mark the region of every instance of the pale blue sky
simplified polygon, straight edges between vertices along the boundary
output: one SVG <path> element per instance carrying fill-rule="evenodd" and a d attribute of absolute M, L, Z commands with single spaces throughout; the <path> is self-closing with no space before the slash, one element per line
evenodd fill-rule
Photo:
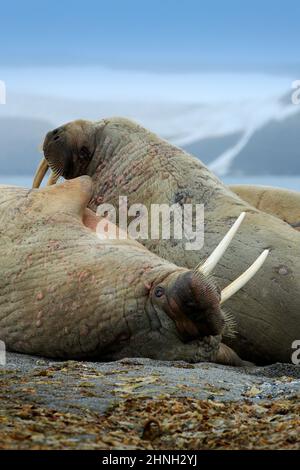
<path fill-rule="evenodd" d="M 300 4 L 299 0 L 149 0 L 84 0 L 44 1 L 33 0 L 21 1 L 12 0 L 1 3 L 0 17 L 0 65 L 103 65 L 126 68 L 171 69 L 184 70 L 198 68 L 214 67 L 230 69 L 257 69 L 280 68 L 284 71 L 290 67 L 300 64 L 299 55 L 300 33 L 299 23 L 300 17 Z"/>

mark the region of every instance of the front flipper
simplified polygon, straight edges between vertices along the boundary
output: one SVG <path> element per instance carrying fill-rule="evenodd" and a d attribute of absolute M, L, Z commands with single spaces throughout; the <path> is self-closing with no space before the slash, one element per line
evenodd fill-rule
<path fill-rule="evenodd" d="M 226 345 L 222 343 L 221 342 L 217 356 L 215 362 L 219 364 L 234 366 L 241 367 L 252 367 L 255 365 L 252 363 L 247 361 L 243 361 L 231 348 Z"/>

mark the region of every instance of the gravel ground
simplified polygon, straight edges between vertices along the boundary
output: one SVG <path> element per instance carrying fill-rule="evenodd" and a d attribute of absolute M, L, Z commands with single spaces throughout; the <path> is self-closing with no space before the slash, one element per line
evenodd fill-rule
<path fill-rule="evenodd" d="M 106 448 L 173 448 L 300 448 L 300 404 L 300 367 L 287 364 L 275 364 L 267 367 L 237 368 L 206 363 L 195 364 L 155 361 L 147 359 L 124 359 L 120 361 L 107 363 L 68 361 L 56 361 L 23 355 L 8 353 L 6 366 L 0 366 L 1 390 L 0 429 L 0 448 L 44 448 Z"/>

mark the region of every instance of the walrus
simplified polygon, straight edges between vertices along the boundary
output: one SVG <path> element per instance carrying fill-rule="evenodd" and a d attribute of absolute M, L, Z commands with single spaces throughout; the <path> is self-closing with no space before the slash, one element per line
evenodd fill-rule
<path fill-rule="evenodd" d="M 54 183 L 59 176 L 69 179 L 84 174 L 90 175 L 95 183 L 95 191 L 88 207 L 95 210 L 100 203 L 107 202 L 117 207 L 119 196 L 128 196 L 128 204 L 144 203 L 150 211 L 151 204 L 205 204 L 205 244 L 201 251 L 186 251 L 182 240 L 138 240 L 151 251 L 174 264 L 191 269 L 197 264 L 200 255 L 205 259 L 222 238 L 227 229 L 243 210 L 248 215 L 230 247 L 213 271 L 216 282 L 221 286 L 236 278 L 245 266 L 252 262 L 254 253 L 258 254 L 268 248 L 270 253 L 263 270 L 259 272 L 255 282 L 249 282 L 227 305 L 237 324 L 237 336 L 225 342 L 242 357 L 258 364 L 291 361 L 293 341 L 300 339 L 300 234 L 286 223 L 257 209 L 239 197 L 221 182 L 202 162 L 132 121 L 121 118 L 111 118 L 94 122 L 82 120 L 72 122 L 55 129 L 46 135 L 43 147 L 44 157 L 34 179 L 34 186 L 39 186 L 49 166 L 53 172 L 49 183 Z"/>
<path fill-rule="evenodd" d="M 135 356 L 169 360 L 210 361 L 234 365 L 247 365 L 228 347 L 221 343 L 221 337 L 232 334 L 232 320 L 222 309 L 223 303 L 250 279 L 264 262 L 264 253 L 246 272 L 247 279 L 241 278 L 222 291 L 205 273 L 202 266 L 189 270 L 175 265 L 148 251 L 143 245 L 133 240 L 110 239 L 99 235 L 97 229 L 100 219 L 86 207 L 93 194 L 91 177 L 83 176 L 64 183 L 38 190 L 31 190 L 8 186 L 0 186 L 0 251 L 1 257 L 0 280 L 0 338 L 9 350 L 30 354 L 59 358 L 92 358 L 106 360 Z M 241 215 L 221 243 L 226 248 L 238 229 L 245 215 Z M 220 246 L 211 255 L 211 262 L 218 262 Z"/>
<path fill-rule="evenodd" d="M 230 189 L 247 202 L 258 209 L 269 214 L 276 216 L 290 225 L 296 230 L 300 231 L 300 192 L 286 189 L 266 186 L 249 185 L 243 184 L 245 185 L 231 185 Z"/>

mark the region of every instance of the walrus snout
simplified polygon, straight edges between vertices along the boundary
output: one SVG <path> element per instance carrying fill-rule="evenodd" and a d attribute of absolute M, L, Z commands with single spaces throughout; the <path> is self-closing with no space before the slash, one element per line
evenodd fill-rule
<path fill-rule="evenodd" d="M 188 341 L 207 336 L 214 336 L 223 334 L 225 323 L 225 317 L 222 312 L 220 305 L 221 294 L 219 289 L 211 281 L 200 274 L 191 271 L 187 271 L 176 275 L 172 275 L 163 282 L 154 287 L 152 294 L 152 300 L 153 304 L 162 308 L 175 323 L 178 331 L 183 340 Z"/>
<path fill-rule="evenodd" d="M 53 171 L 48 181 L 47 185 L 55 184 L 61 176 L 67 179 L 72 179 L 87 174 L 88 167 L 94 155 L 95 149 L 95 126 L 89 121 L 81 120 L 77 120 L 73 126 L 69 123 L 54 129 L 47 133 L 44 140 L 43 145 L 44 158 L 40 164 L 36 172 L 33 183 L 33 188 L 39 188 L 49 168 Z"/>
<path fill-rule="evenodd" d="M 62 127 L 54 129 L 54 130 L 47 133 L 43 145 L 43 151 L 46 159 L 53 173 L 59 176 L 62 176 L 68 179 L 66 176 L 72 172 L 73 163 L 72 152 L 71 148 L 67 144 L 67 136 L 62 125 Z"/>

